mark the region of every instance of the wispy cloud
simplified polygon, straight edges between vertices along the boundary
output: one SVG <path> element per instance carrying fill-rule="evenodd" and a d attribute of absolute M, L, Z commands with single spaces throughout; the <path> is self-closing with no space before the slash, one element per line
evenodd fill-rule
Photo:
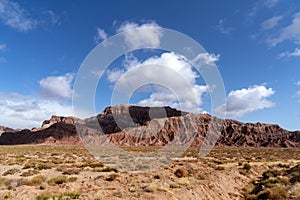
<path fill-rule="evenodd" d="M 55 14 L 53 10 L 47 10 L 43 12 L 44 18 L 45 23 L 49 23 L 47 24 L 51 23 L 53 25 L 59 25 L 61 24 L 60 17 L 56 14 Z"/>
<path fill-rule="evenodd" d="M 264 0 L 264 5 L 268 8 L 272 8 L 276 6 L 279 2 L 279 0 Z"/>
<path fill-rule="evenodd" d="M 30 16 L 29 12 L 24 9 L 17 3 L 12 1 L 6 0 L 0 0 L 0 18 L 3 23 L 17 30 L 22 32 L 26 32 L 33 29 L 37 26 L 38 22 L 38 21 L 34 19 Z"/>
<path fill-rule="evenodd" d="M 62 76 L 50 76 L 43 79 L 39 81 L 39 83 L 42 89 L 41 93 L 43 97 L 45 97 L 51 99 L 61 99 L 59 98 L 67 99 L 71 98 L 73 93 L 72 86 L 72 82 L 74 78 L 74 74 L 70 73 L 68 73 Z"/>
<path fill-rule="evenodd" d="M 283 52 L 279 54 L 279 58 L 288 57 L 296 57 L 300 56 L 300 48 L 295 48 L 294 51 L 290 52 Z"/>
<path fill-rule="evenodd" d="M 6 44 L 0 44 L 0 51 L 5 50 L 7 48 Z"/>
<path fill-rule="evenodd" d="M 0 52 L 5 50 L 7 48 L 6 44 L 0 44 Z M 6 62 L 6 58 L 2 56 L 0 56 L 0 64 L 5 63 Z"/>
<path fill-rule="evenodd" d="M 278 44 L 283 42 L 287 40 L 289 40 L 297 44 L 300 44 L 300 12 L 299 12 L 295 14 L 294 15 L 292 21 L 288 26 L 282 28 L 275 34 L 267 38 L 266 43 L 272 46 L 276 46 Z"/>
<path fill-rule="evenodd" d="M 280 0 L 259 0 L 257 1 L 256 1 L 254 5 L 248 14 L 249 17 L 252 18 L 256 16 L 259 11 L 263 8 L 271 9 L 278 5 L 279 1 Z"/>
<path fill-rule="evenodd" d="M 261 26 L 264 30 L 268 30 L 272 29 L 277 26 L 282 19 L 282 16 L 274 16 L 274 17 L 267 19 L 263 22 L 262 22 Z"/>
<path fill-rule="evenodd" d="M 216 113 L 223 116 L 236 118 L 237 117 L 241 117 L 248 113 L 250 113 L 258 110 L 273 107 L 275 104 L 271 101 L 267 99 L 275 93 L 275 91 L 271 88 L 267 88 L 263 85 L 255 85 L 248 88 L 244 88 L 239 90 L 235 90 L 230 92 L 227 97 L 227 104 L 219 107 L 215 110 Z"/>
<path fill-rule="evenodd" d="M 233 32 L 234 28 L 231 27 L 226 25 L 226 23 L 225 25 L 226 19 L 220 19 L 217 28 L 218 29 L 220 33 L 227 35 L 229 35 Z"/>
<path fill-rule="evenodd" d="M 94 39 L 97 44 L 101 42 L 102 41 L 106 40 L 108 38 L 108 34 L 106 33 L 104 29 L 98 28 L 96 28 L 97 32 L 96 37 L 95 35 Z"/>

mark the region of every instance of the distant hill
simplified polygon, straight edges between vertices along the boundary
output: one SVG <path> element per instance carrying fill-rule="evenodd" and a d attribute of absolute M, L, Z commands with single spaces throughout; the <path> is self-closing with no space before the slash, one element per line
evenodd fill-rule
<path fill-rule="evenodd" d="M 288 131 L 275 124 L 251 123 L 244 123 L 234 120 L 227 119 L 223 120 L 206 114 L 193 114 L 179 111 L 169 107 L 144 107 L 125 105 L 119 105 L 114 107 L 108 107 L 101 113 L 94 117 L 83 120 L 71 117 L 52 116 L 50 120 L 45 120 L 40 128 L 35 128 L 31 130 L 26 129 L 22 130 L 15 130 L 5 127 L 0 127 L 0 145 L 31 144 L 40 144 L 44 143 L 53 144 L 82 144 L 79 134 L 86 142 L 93 143 L 97 143 L 99 134 L 99 124 L 107 140 L 115 144 L 123 146 L 163 146 L 172 142 L 176 145 L 190 143 L 194 146 L 200 146 L 208 132 L 213 132 L 214 137 L 218 131 L 220 135 L 215 147 L 269 147 L 300 148 L 300 131 Z M 77 123 L 77 127 L 73 124 Z"/>

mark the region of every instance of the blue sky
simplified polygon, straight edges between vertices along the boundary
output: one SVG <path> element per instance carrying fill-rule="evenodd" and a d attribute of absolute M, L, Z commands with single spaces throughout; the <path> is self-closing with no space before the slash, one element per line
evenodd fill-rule
<path fill-rule="evenodd" d="M 19 1 L 0 0 L 0 125 L 21 128 L 39 126 L 44 119 L 48 119 L 52 115 L 72 115 L 72 98 L 73 84 L 81 64 L 90 51 L 104 40 L 131 27 L 135 28 L 152 26 L 176 30 L 189 36 L 202 45 L 208 53 L 205 58 L 216 64 L 223 79 L 227 97 L 227 118 L 232 118 L 247 122 L 255 122 L 276 123 L 290 130 L 300 129 L 300 23 L 300 4 L 298 0 L 230 1 L 154 1 L 87 1 L 39 1 L 35 0 Z M 188 97 L 183 100 L 185 110 L 193 110 L 199 112 L 210 112 L 210 103 L 207 86 L 201 79 L 193 77 L 193 68 L 180 60 L 180 56 L 171 52 L 156 51 L 148 52 L 140 51 L 125 55 L 114 62 L 101 78 L 96 94 L 96 112 L 100 112 L 105 107 L 109 105 L 113 86 L 123 73 L 142 64 L 152 62 L 173 63 L 176 72 L 187 75 L 199 99 L 196 104 L 197 110 L 190 106 Z M 132 97 L 130 103 L 142 105 L 170 105 L 175 107 L 178 103 L 166 88 L 148 86 L 136 91 Z M 156 33 L 149 33 L 152 39 L 157 37 Z M 222 107 L 215 113 L 222 112 Z"/>

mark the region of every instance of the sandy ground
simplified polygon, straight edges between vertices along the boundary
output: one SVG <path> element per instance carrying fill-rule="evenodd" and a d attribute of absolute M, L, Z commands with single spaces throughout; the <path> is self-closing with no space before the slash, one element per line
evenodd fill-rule
<path fill-rule="evenodd" d="M 104 165 L 89 155 L 87 151 L 81 148 L 71 148 L 67 147 L 52 149 L 52 147 L 41 147 L 19 146 L 14 148 L 10 147 L 0 147 L 0 172 L 1 176 L 0 185 L 0 199 L 70 199 L 74 198 L 81 199 L 196 199 L 203 200 L 210 199 L 214 200 L 223 199 L 243 199 L 242 190 L 245 186 L 258 177 L 265 170 L 269 167 L 278 165 L 278 163 L 286 163 L 292 165 L 300 163 L 300 158 L 297 159 L 298 151 L 293 155 L 285 159 L 279 157 L 275 160 L 277 153 L 270 162 L 263 159 L 248 158 L 248 163 L 253 167 L 248 171 L 241 174 L 242 166 L 241 159 L 234 156 L 235 151 L 226 154 L 234 154 L 229 158 L 224 158 L 223 152 L 216 151 L 205 158 L 179 159 L 165 168 L 145 173 L 133 173 L 119 172 Z M 63 176 L 66 180 L 60 182 L 51 182 L 51 179 Z M 28 172 L 33 170 L 35 174 L 24 176 L 24 172 Z M 175 173 L 179 170 L 182 172 L 182 176 Z M 246 152 L 243 156 L 250 156 Z M 37 181 L 32 180 L 37 177 Z"/>

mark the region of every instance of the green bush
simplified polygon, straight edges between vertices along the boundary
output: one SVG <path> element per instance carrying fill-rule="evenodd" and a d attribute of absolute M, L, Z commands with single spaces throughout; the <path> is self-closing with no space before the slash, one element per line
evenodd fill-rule
<path fill-rule="evenodd" d="M 251 165 L 248 163 L 244 163 L 243 168 L 244 170 L 249 171 L 251 169 Z"/>

